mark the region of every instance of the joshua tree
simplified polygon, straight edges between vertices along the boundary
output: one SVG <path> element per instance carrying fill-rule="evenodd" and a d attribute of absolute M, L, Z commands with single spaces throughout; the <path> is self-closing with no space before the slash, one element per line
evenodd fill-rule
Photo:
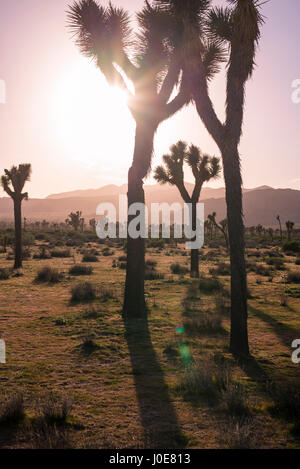
<path fill-rule="evenodd" d="M 70 25 L 77 38 L 77 43 L 82 53 L 93 59 L 110 84 L 119 86 L 126 90 L 129 96 L 128 105 L 136 124 L 135 145 L 132 165 L 128 174 L 128 205 L 138 202 L 144 203 L 143 179 L 147 176 L 151 163 L 154 136 L 160 123 L 169 118 L 190 101 L 185 73 L 182 69 L 182 58 L 178 54 L 174 35 L 169 34 L 170 15 L 147 1 L 141 12 L 137 14 L 138 31 L 133 38 L 129 23 L 129 16 L 125 10 L 113 7 L 111 3 L 106 9 L 92 0 L 79 0 L 69 9 L 69 19 Z M 124 315 L 141 316 L 146 312 L 144 292 L 145 260 L 145 243 L 143 238 L 132 239 L 128 236 L 127 249 L 127 269 L 123 311 Z M 131 93 L 127 85 L 129 80 L 134 86 L 134 93 Z M 179 89 L 173 100 L 171 96 L 177 84 Z M 128 224 L 135 217 L 128 215 Z"/>
<path fill-rule="evenodd" d="M 274 239 L 274 232 L 273 228 L 270 227 L 267 231 L 270 236 L 272 243 Z"/>
<path fill-rule="evenodd" d="M 43 220 L 41 226 L 42 224 L 42 229 L 45 230 L 49 228 L 49 221 L 48 223 L 45 219 Z"/>
<path fill-rule="evenodd" d="M 294 222 L 291 221 L 287 221 L 286 224 L 288 239 L 288 241 L 291 241 L 293 229 L 294 227 Z"/>
<path fill-rule="evenodd" d="M 258 235 L 258 236 L 262 236 L 263 230 L 263 226 L 260 224 L 259 223 L 256 227 L 256 231 Z"/>
<path fill-rule="evenodd" d="M 1 184 L 5 192 L 13 199 L 14 207 L 15 231 L 15 256 L 14 269 L 22 268 L 22 223 L 21 204 L 24 199 L 28 200 L 28 193 L 22 193 L 25 183 L 30 180 L 31 168 L 31 164 L 21 164 L 17 167 L 13 165 L 10 170 L 5 169 L 4 174 L 1 178 Z"/>
<path fill-rule="evenodd" d="M 77 231 L 82 227 L 82 223 L 84 223 L 84 219 L 82 217 L 81 219 L 82 213 L 81 211 L 76 211 L 78 212 L 71 212 L 68 216 L 68 217 L 65 221 L 66 224 L 73 227 L 75 231 Z"/>
<path fill-rule="evenodd" d="M 276 218 L 279 224 L 280 232 L 281 241 L 283 240 L 282 225 L 280 215 L 276 215 L 278 216 Z"/>
<path fill-rule="evenodd" d="M 3 248 L 3 252 L 6 253 L 7 251 L 7 249 L 8 237 L 5 235 L 4 234 L 1 240 Z"/>
<path fill-rule="evenodd" d="M 214 212 L 210 215 L 208 215 L 208 218 L 211 222 L 213 226 L 219 230 L 223 234 L 227 249 L 229 249 L 228 236 L 228 220 L 226 219 L 221 220 L 219 223 L 217 223 L 216 218 L 216 212 Z"/>
<path fill-rule="evenodd" d="M 167 9 L 174 20 L 174 29 L 184 36 L 186 61 L 184 66 L 188 76 L 197 111 L 202 121 L 219 148 L 222 155 L 225 181 L 231 266 L 231 325 L 230 348 L 233 353 L 247 356 L 249 352 L 247 322 L 247 281 L 246 276 L 244 230 L 242 198 L 242 182 L 239 151 L 238 149 L 242 132 L 242 128 L 245 98 L 245 86 L 254 69 L 256 47 L 260 37 L 260 28 L 262 21 L 258 0 L 229 0 L 231 7 L 210 9 L 210 0 L 155 0 L 163 10 Z M 208 92 L 208 82 L 214 72 L 218 71 L 218 64 L 224 56 L 224 47 L 228 50 L 226 111 L 225 122 L 221 122 L 216 113 Z M 208 56 L 210 60 L 207 64 Z"/>
<path fill-rule="evenodd" d="M 204 225 L 205 233 L 208 238 L 209 235 L 211 241 L 212 239 L 212 226 L 213 226 L 210 220 L 208 218 L 206 221 L 205 219 Z"/>
<path fill-rule="evenodd" d="M 158 166 L 155 171 L 154 178 L 161 184 L 166 184 L 175 185 L 178 189 L 184 202 L 190 204 L 192 208 L 192 218 L 191 223 L 193 232 L 196 230 L 197 214 L 197 204 L 199 200 L 202 188 L 204 183 L 217 178 L 221 171 L 219 159 L 202 153 L 198 146 L 192 145 L 188 148 L 185 142 L 179 141 L 177 144 L 170 147 L 170 154 L 163 156 L 163 161 L 165 166 Z M 191 196 L 184 185 L 184 172 L 183 167 L 185 161 L 191 169 L 195 180 L 195 185 Z M 190 272 L 192 277 L 199 277 L 199 253 L 198 249 L 191 249 L 191 267 Z"/>
<path fill-rule="evenodd" d="M 89 220 L 89 225 L 92 231 L 95 232 L 96 228 L 96 220 L 97 219 L 93 218 Z"/>

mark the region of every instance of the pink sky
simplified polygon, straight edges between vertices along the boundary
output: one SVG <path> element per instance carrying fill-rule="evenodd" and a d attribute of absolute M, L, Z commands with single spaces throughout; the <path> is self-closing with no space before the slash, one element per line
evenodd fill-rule
<path fill-rule="evenodd" d="M 108 119 L 105 101 L 101 103 L 101 96 L 92 96 L 91 89 L 98 80 L 93 64 L 84 64 L 84 69 L 87 73 L 87 82 L 77 81 L 76 70 L 83 61 L 66 28 L 66 18 L 67 0 L 1 0 L 0 13 L 0 79 L 5 80 L 7 93 L 6 104 L 0 104 L 0 170 L 22 162 L 31 162 L 33 169 L 32 180 L 28 188 L 31 197 L 42 197 L 52 193 L 75 189 L 96 188 L 109 183 L 121 184 L 125 182 L 132 155 L 134 128 L 126 117 L 126 109 L 119 120 Z M 300 105 L 292 104 L 292 81 L 300 77 L 299 49 L 300 39 L 299 21 L 300 17 L 300 0 L 272 0 L 263 5 L 263 13 L 267 17 L 257 58 L 257 69 L 247 87 L 247 101 L 245 117 L 244 133 L 240 148 L 241 152 L 244 184 L 247 188 L 266 184 L 275 187 L 288 187 L 300 189 Z M 153 166 L 159 163 L 161 154 L 180 138 L 199 145 L 206 152 L 218 154 L 216 147 L 204 129 L 194 109 L 190 108 L 179 113 L 170 121 L 162 125 L 156 137 Z M 224 74 L 220 75 L 211 85 L 211 94 L 219 114 L 222 119 L 225 95 Z M 130 9 L 132 13 L 143 4 L 142 0 L 116 0 L 116 4 Z M 105 88 L 99 73 L 99 92 L 105 93 Z M 80 136 L 78 130 L 78 125 L 86 126 Z M 82 151 L 86 137 L 88 151 Z M 226 3 L 215 0 L 216 4 Z"/>

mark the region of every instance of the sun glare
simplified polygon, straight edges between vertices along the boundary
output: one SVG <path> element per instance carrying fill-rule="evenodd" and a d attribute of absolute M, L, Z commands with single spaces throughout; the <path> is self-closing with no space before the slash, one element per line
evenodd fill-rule
<path fill-rule="evenodd" d="M 56 85 L 52 99 L 53 128 L 59 145 L 63 147 L 66 157 L 77 160 L 90 167 L 99 166 L 104 170 L 116 168 L 120 171 L 120 166 L 127 168 L 131 157 L 130 153 L 133 143 L 134 129 L 135 125 L 127 106 L 127 93 L 121 89 L 109 86 L 105 79 L 95 65 L 84 59 L 80 59 L 74 65 L 63 71 Z"/>

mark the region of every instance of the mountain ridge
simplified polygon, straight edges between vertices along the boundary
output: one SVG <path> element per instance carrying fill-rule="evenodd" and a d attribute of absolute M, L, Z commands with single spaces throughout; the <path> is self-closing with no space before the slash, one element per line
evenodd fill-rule
<path fill-rule="evenodd" d="M 86 189 L 76 190 L 60 193 L 54 194 L 50 194 L 44 198 L 54 200 L 66 198 L 89 197 L 93 197 L 105 195 L 127 194 L 127 184 L 123 184 L 119 186 L 114 184 L 110 184 L 94 189 Z M 202 191 L 201 199 L 206 198 L 208 193 L 216 196 L 211 198 L 220 198 L 225 196 L 225 187 L 216 188 L 204 187 Z M 156 191 L 159 187 L 160 191 L 166 192 L 176 188 L 165 185 L 156 184 L 150 185 L 144 185 L 145 193 Z M 256 188 L 250 189 L 244 188 L 242 192 L 247 192 L 255 190 L 259 190 L 274 189 L 269 186 L 261 186 Z M 185 182 L 185 184 L 189 192 L 191 192 L 194 186 L 192 183 Z"/>
<path fill-rule="evenodd" d="M 300 191 L 291 189 L 276 189 L 263 186 L 256 189 L 244 189 L 244 213 L 246 226 L 260 225 L 277 227 L 276 215 L 280 215 L 283 223 L 288 220 L 292 220 L 296 224 L 300 224 Z M 78 197 L 48 198 L 40 199 L 36 198 L 25 201 L 22 206 L 22 214 L 30 221 L 41 221 L 45 219 L 51 222 L 60 222 L 65 220 L 71 211 L 81 210 L 86 220 L 95 217 L 98 204 L 103 203 L 113 203 L 118 209 L 118 201 L 120 193 L 125 195 L 127 190 L 126 185 L 120 186 L 109 185 L 112 190 L 111 194 L 97 195 L 93 197 Z M 225 188 L 216 189 L 206 188 L 203 192 L 201 200 L 204 204 L 206 218 L 209 213 L 216 212 L 218 221 L 226 217 Z M 151 203 L 183 203 L 176 187 L 152 185 L 154 186 L 145 186 L 146 202 L 149 210 Z M 13 221 L 13 204 L 11 199 L 3 196 L 0 200 L 0 221 Z M 120 191 L 115 192 L 115 187 L 119 187 Z M 191 183 L 190 189 L 193 187 Z"/>

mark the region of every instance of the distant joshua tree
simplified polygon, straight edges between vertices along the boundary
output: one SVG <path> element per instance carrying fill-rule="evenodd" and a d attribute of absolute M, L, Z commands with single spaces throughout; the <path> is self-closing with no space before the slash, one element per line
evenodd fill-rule
<path fill-rule="evenodd" d="M 272 243 L 274 239 L 274 232 L 273 228 L 269 228 L 267 231 L 270 236 Z"/>
<path fill-rule="evenodd" d="M 294 226 L 294 222 L 290 221 L 287 221 L 286 224 L 288 239 L 290 242 L 291 240 Z"/>
<path fill-rule="evenodd" d="M 255 232 L 256 228 L 255 226 L 250 226 L 249 229 L 250 236 L 253 238 L 255 236 Z"/>
<path fill-rule="evenodd" d="M 14 207 L 15 231 L 15 258 L 14 269 L 18 269 L 22 267 L 22 221 L 21 204 L 24 199 L 28 200 L 28 193 L 22 193 L 25 183 L 30 180 L 31 168 L 31 164 L 21 164 L 17 167 L 13 165 L 10 170 L 4 169 L 5 174 L 1 178 L 1 184 L 5 192 L 13 199 Z"/>
<path fill-rule="evenodd" d="M 7 248 L 8 238 L 5 234 L 2 238 L 2 240 L 3 252 L 5 253 L 7 252 Z"/>
<path fill-rule="evenodd" d="M 68 217 L 65 221 L 66 224 L 73 227 L 75 231 L 79 231 L 80 228 L 82 231 L 82 227 L 84 223 L 84 219 L 82 217 L 82 212 L 80 211 L 76 211 L 78 212 L 71 212 L 68 216 Z"/>
<path fill-rule="evenodd" d="M 206 235 L 206 237 L 209 237 L 211 241 L 213 237 L 213 226 L 212 222 L 208 219 L 206 221 L 205 219 L 204 227 Z"/>
<path fill-rule="evenodd" d="M 226 219 L 221 220 L 219 223 L 217 223 L 216 218 L 216 212 L 214 212 L 210 215 L 208 215 L 208 219 L 212 224 L 216 228 L 223 234 L 226 245 L 227 250 L 229 250 L 228 231 L 228 220 Z"/>
<path fill-rule="evenodd" d="M 49 222 L 48 222 L 45 220 L 43 220 L 41 225 L 43 230 L 45 230 L 49 228 Z"/>
<path fill-rule="evenodd" d="M 96 228 L 96 220 L 97 219 L 93 218 L 89 220 L 89 225 L 92 231 L 95 232 Z"/>
<path fill-rule="evenodd" d="M 192 145 L 188 148 L 185 142 L 179 141 L 178 143 L 170 147 L 171 154 L 165 155 L 163 157 L 164 166 L 159 166 L 155 169 L 154 178 L 161 184 L 166 184 L 175 185 L 179 191 L 184 202 L 192 205 L 192 217 L 191 224 L 194 231 L 196 230 L 196 226 L 197 204 L 199 200 L 202 188 L 204 183 L 217 178 L 221 170 L 219 159 L 202 153 L 198 146 Z M 184 183 L 184 174 L 183 167 L 185 161 L 191 169 L 195 180 L 195 185 L 192 195 L 189 194 Z M 199 253 L 198 249 L 191 249 L 191 267 L 190 272 L 192 277 L 199 277 Z"/>
<path fill-rule="evenodd" d="M 283 239 L 282 225 L 280 215 L 279 216 L 278 214 L 276 218 L 279 223 L 280 231 L 281 242 Z"/>
<path fill-rule="evenodd" d="M 143 180 L 149 173 L 153 151 L 154 136 L 160 124 L 172 116 L 190 101 L 186 75 L 182 72 L 183 56 L 179 57 L 176 51 L 179 38 L 169 36 L 170 16 L 164 11 L 147 1 L 142 10 L 136 15 L 138 30 L 136 34 L 132 34 L 128 12 L 122 9 L 114 7 L 110 2 L 106 8 L 92 0 L 78 0 L 69 8 L 69 22 L 82 54 L 93 59 L 109 83 L 123 88 L 129 95 L 128 106 L 136 124 L 135 145 L 132 165 L 128 173 L 128 205 L 135 203 L 144 203 Z M 142 236 L 134 240 L 129 236 L 127 242 L 127 265 L 123 312 L 125 317 L 145 317 L 146 311 L 144 289 L 145 267 L 145 241 Z M 130 81 L 135 89 L 133 94 L 127 85 Z M 135 218 L 129 214 L 128 222 Z M 174 98 L 171 94 L 177 89 Z"/>
<path fill-rule="evenodd" d="M 260 224 L 256 226 L 256 231 L 259 237 L 261 237 L 264 229 L 262 225 Z"/>

